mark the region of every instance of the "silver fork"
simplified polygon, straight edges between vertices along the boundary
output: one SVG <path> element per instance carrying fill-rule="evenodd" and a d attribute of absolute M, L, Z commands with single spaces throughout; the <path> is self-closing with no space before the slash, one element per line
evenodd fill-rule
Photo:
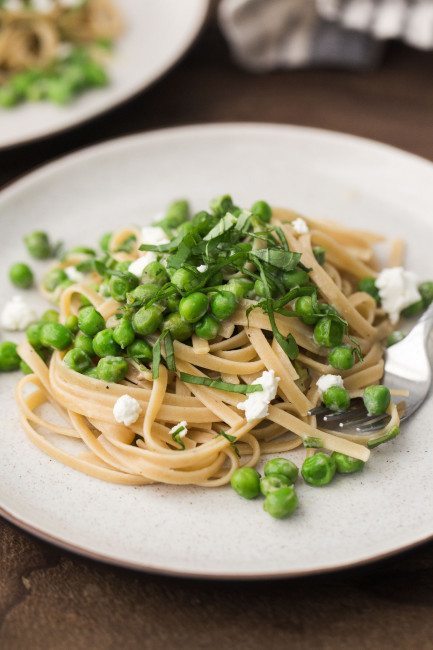
<path fill-rule="evenodd" d="M 430 332 L 433 326 L 433 305 L 432 303 L 408 335 L 400 342 L 390 347 L 386 352 L 384 374 L 382 383 L 391 389 L 401 389 L 409 391 L 409 396 L 404 399 L 404 411 L 401 417 L 402 421 L 411 416 L 421 405 L 429 393 L 431 382 L 431 366 L 428 354 L 428 341 Z M 345 412 L 335 413 L 322 406 L 312 409 L 308 414 L 317 416 L 317 424 L 318 428 L 337 429 L 344 431 L 354 430 L 359 434 L 366 434 L 384 427 L 389 421 L 390 417 L 386 414 L 378 416 L 369 416 L 361 398 L 353 399 L 349 409 Z"/>

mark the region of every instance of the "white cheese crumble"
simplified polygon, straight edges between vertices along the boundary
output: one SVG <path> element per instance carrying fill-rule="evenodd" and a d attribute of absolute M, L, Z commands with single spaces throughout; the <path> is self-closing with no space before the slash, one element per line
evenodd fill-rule
<path fill-rule="evenodd" d="M 187 426 L 187 422 L 185 421 L 181 421 L 170 429 L 169 434 L 172 435 L 176 433 L 178 431 L 177 436 L 182 439 L 183 438 L 187 435 L 188 431 Z"/>
<path fill-rule="evenodd" d="M 141 412 L 141 408 L 139 402 L 134 398 L 126 394 L 125 394 L 117 399 L 113 408 L 113 413 L 115 420 L 119 423 L 129 426 L 137 421 Z"/>
<path fill-rule="evenodd" d="M 301 218 L 298 218 L 291 222 L 291 224 L 297 234 L 305 234 L 309 232 L 309 228 L 305 220 Z"/>
<path fill-rule="evenodd" d="M 421 299 L 417 286 L 419 281 L 417 275 L 411 271 L 407 271 L 402 267 L 384 268 L 380 273 L 375 282 L 377 288 L 378 288 L 382 306 L 384 310 L 389 316 L 391 323 L 395 324 L 399 319 L 400 312 L 405 308 Z"/>
<path fill-rule="evenodd" d="M 64 270 L 69 280 L 73 281 L 74 282 L 81 282 L 84 278 L 85 277 L 83 273 L 77 270 L 78 269 L 74 266 L 69 266 L 64 269 Z"/>
<path fill-rule="evenodd" d="M 3 328 L 12 331 L 23 331 L 33 322 L 37 320 L 37 313 L 23 300 L 21 296 L 17 295 L 5 304 L 0 316 L 0 323 Z"/>
<path fill-rule="evenodd" d="M 344 387 L 343 379 L 340 375 L 326 374 L 320 377 L 317 381 L 316 384 L 318 388 L 321 395 L 326 392 L 329 388 L 333 386 Z"/>
<path fill-rule="evenodd" d="M 128 268 L 128 271 L 133 274 L 139 278 L 141 278 L 145 267 L 150 263 L 157 260 L 157 255 L 152 251 L 147 251 L 140 257 L 139 257 L 130 264 Z"/>
<path fill-rule="evenodd" d="M 161 227 L 157 226 L 144 226 L 141 230 L 142 243 L 147 244 L 158 245 L 168 243 L 169 241 L 164 231 Z"/>
<path fill-rule="evenodd" d="M 263 418 L 267 416 L 269 404 L 276 396 L 277 389 L 280 378 L 275 376 L 274 370 L 270 370 L 268 371 L 264 371 L 261 376 L 252 382 L 253 385 L 260 384 L 264 390 L 257 392 L 249 393 L 246 400 L 237 404 L 238 409 L 245 411 L 245 416 L 248 422 L 252 421 L 258 418 Z"/>
<path fill-rule="evenodd" d="M 198 272 L 203 273 L 207 271 L 208 269 L 208 265 L 204 264 L 199 266 L 198 265 L 197 270 Z"/>

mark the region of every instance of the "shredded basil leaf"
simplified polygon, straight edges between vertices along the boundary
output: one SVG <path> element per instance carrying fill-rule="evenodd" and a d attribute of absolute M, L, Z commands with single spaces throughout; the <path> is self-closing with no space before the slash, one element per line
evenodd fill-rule
<path fill-rule="evenodd" d="M 133 249 L 136 242 L 136 235 L 132 234 L 122 242 L 122 244 L 113 252 L 122 252 L 131 253 Z"/>
<path fill-rule="evenodd" d="M 220 390 L 243 394 L 247 394 L 255 392 L 259 392 L 263 390 L 262 386 L 259 384 L 234 384 L 211 378 L 192 375 L 182 372 L 180 374 L 180 379 L 186 383 L 206 386 Z"/>
<path fill-rule="evenodd" d="M 182 450 L 185 450 L 185 445 L 181 437 L 180 438 L 180 433 L 184 430 L 185 426 L 180 426 L 171 434 L 172 440 L 180 446 Z"/>
<path fill-rule="evenodd" d="M 209 241 L 216 238 L 230 230 L 236 224 L 237 220 L 235 216 L 229 212 L 228 212 L 204 237 L 204 241 Z"/>
<path fill-rule="evenodd" d="M 221 430 L 217 433 L 217 437 L 221 436 L 228 440 L 237 457 L 240 458 L 240 453 L 236 443 L 237 443 L 237 439 L 236 437 L 226 433 L 225 431 Z"/>
<path fill-rule="evenodd" d="M 301 254 L 284 250 L 268 248 L 269 249 L 260 249 L 249 253 L 254 263 L 256 258 L 260 261 L 264 262 L 285 271 L 292 270 L 297 266 L 301 258 Z"/>
<path fill-rule="evenodd" d="M 175 356 L 174 353 L 173 342 L 171 334 L 169 331 L 167 331 L 164 338 L 166 357 L 166 362 L 168 369 L 175 372 L 176 370 Z"/>
<path fill-rule="evenodd" d="M 161 358 L 161 347 L 160 336 L 155 343 L 153 348 L 152 365 L 152 375 L 154 380 L 159 379 L 159 369 Z"/>

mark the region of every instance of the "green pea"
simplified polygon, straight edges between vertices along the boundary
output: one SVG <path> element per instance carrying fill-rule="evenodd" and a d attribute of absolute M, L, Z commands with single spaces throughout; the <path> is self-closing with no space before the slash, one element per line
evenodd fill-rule
<path fill-rule="evenodd" d="M 254 290 L 254 283 L 246 278 L 234 278 L 229 281 L 225 286 L 227 291 L 231 291 L 235 296 L 238 300 L 244 298 L 251 292 Z M 213 281 L 211 281 L 209 285 L 214 286 Z"/>
<path fill-rule="evenodd" d="M 163 319 L 161 311 L 159 308 L 153 305 L 154 306 L 142 307 L 132 316 L 132 325 L 135 332 L 144 336 L 152 334 L 157 330 L 160 329 Z"/>
<path fill-rule="evenodd" d="M 284 458 L 275 458 L 266 462 L 264 469 L 265 476 L 268 477 L 275 475 L 282 475 L 286 477 L 290 483 L 295 483 L 297 479 L 299 471 L 297 466 L 293 462 L 288 459 Z"/>
<path fill-rule="evenodd" d="M 198 322 L 203 317 L 207 310 L 208 304 L 208 296 L 200 292 L 196 292 L 182 298 L 179 305 L 179 312 L 183 319 L 191 323 Z"/>
<path fill-rule="evenodd" d="M 318 316 L 316 315 L 311 296 L 301 296 L 296 300 L 295 305 L 295 312 L 297 315 L 305 324 L 312 325 L 316 324 L 318 320 Z"/>
<path fill-rule="evenodd" d="M 130 318 L 124 317 L 119 320 L 119 321 L 113 332 L 113 338 L 116 343 L 123 349 L 132 344 L 135 338 L 135 333 Z"/>
<path fill-rule="evenodd" d="M 267 290 L 265 285 L 261 279 L 257 279 L 254 284 L 254 292 L 257 296 L 265 298 L 267 297 Z M 272 297 L 275 297 L 278 292 L 276 287 L 274 283 L 268 280 L 268 286 Z"/>
<path fill-rule="evenodd" d="M 68 280 L 68 278 L 64 270 L 59 268 L 54 268 L 47 272 L 42 281 L 43 286 L 47 291 L 52 292 L 62 283 Z"/>
<path fill-rule="evenodd" d="M 171 282 L 183 293 L 185 292 L 187 293 L 194 290 L 200 283 L 200 278 L 190 270 L 181 268 L 175 271 L 171 278 Z"/>
<path fill-rule="evenodd" d="M 169 277 L 166 270 L 162 264 L 157 261 L 153 261 L 146 266 L 143 272 L 142 278 L 143 282 L 150 282 L 156 285 L 162 286 L 169 281 Z"/>
<path fill-rule="evenodd" d="M 379 291 L 375 283 L 375 278 L 371 277 L 365 277 L 359 281 L 358 286 L 358 290 L 369 294 L 375 299 L 377 303 L 380 303 L 380 298 Z"/>
<path fill-rule="evenodd" d="M 186 340 L 192 336 L 194 329 L 192 324 L 184 320 L 178 312 L 169 314 L 165 319 L 163 323 L 162 330 L 170 332 L 173 339 L 181 341 L 181 342 Z"/>
<path fill-rule="evenodd" d="M 21 360 L 20 363 L 19 368 L 24 375 L 34 374 L 32 369 L 25 361 Z"/>
<path fill-rule="evenodd" d="M 109 248 L 112 235 L 112 232 L 107 232 L 100 238 L 99 242 L 99 246 L 103 252 L 107 253 L 109 252 Z"/>
<path fill-rule="evenodd" d="M 24 242 L 30 255 L 36 259 L 46 259 L 52 256 L 52 250 L 48 236 L 45 232 L 39 231 L 34 231 L 24 237 Z"/>
<path fill-rule="evenodd" d="M 219 328 L 219 323 L 213 316 L 209 315 L 205 315 L 196 325 L 195 330 L 196 335 L 200 338 L 208 341 L 213 340 L 217 336 Z"/>
<path fill-rule="evenodd" d="M 235 470 L 231 478 L 231 487 L 242 497 L 248 499 L 256 498 L 260 492 L 260 475 L 254 468 L 248 467 L 243 467 Z"/>
<path fill-rule="evenodd" d="M 433 281 L 425 281 L 418 286 L 418 290 L 421 296 L 424 303 L 424 307 L 427 308 L 433 301 Z"/>
<path fill-rule="evenodd" d="M 0 372 L 8 372 L 16 370 L 20 367 L 21 360 L 17 352 L 17 346 L 14 342 L 5 341 L 0 343 Z"/>
<path fill-rule="evenodd" d="M 170 229 L 174 229 L 178 227 L 183 223 L 189 219 L 190 214 L 189 203 L 185 200 L 177 200 L 170 204 L 167 210 L 163 220 L 164 224 Z"/>
<path fill-rule="evenodd" d="M 18 262 L 12 265 L 9 270 L 9 278 L 12 283 L 17 287 L 25 289 L 31 287 L 33 283 L 34 279 L 33 272 L 27 264 Z"/>
<path fill-rule="evenodd" d="M 14 88 L 10 85 L 5 85 L 0 88 L 0 107 L 5 109 L 14 107 L 19 103 L 21 98 Z"/>
<path fill-rule="evenodd" d="M 284 272 L 282 276 L 282 280 L 285 288 L 289 290 L 297 286 L 304 286 L 309 284 L 309 274 L 305 271 L 301 269 L 296 269 Z"/>
<path fill-rule="evenodd" d="M 88 354 L 84 350 L 77 348 L 73 348 L 66 353 L 63 360 L 66 366 L 71 369 L 79 373 L 83 373 L 91 367 L 91 360 Z"/>
<path fill-rule="evenodd" d="M 78 330 L 78 318 L 75 314 L 70 314 L 66 319 L 64 325 L 74 334 L 76 334 Z"/>
<path fill-rule="evenodd" d="M 142 305 L 146 302 L 154 298 L 158 292 L 160 288 L 157 284 L 142 284 L 137 287 L 132 291 L 127 294 L 126 300 L 127 304 L 133 304 L 135 305 L 140 304 Z"/>
<path fill-rule="evenodd" d="M 423 312 L 425 308 L 424 301 L 420 299 L 402 310 L 401 315 L 405 318 L 411 318 L 417 316 Z"/>
<path fill-rule="evenodd" d="M 42 346 L 41 339 L 41 331 L 43 326 L 43 322 L 37 322 L 29 325 L 26 329 L 26 333 L 27 339 L 31 346 L 37 349 Z"/>
<path fill-rule="evenodd" d="M 153 355 L 152 348 L 147 341 L 142 340 L 138 339 L 133 342 L 127 347 L 127 351 L 128 357 L 132 358 L 137 359 L 144 362 L 147 361 L 151 361 Z"/>
<path fill-rule="evenodd" d="M 348 370 L 352 368 L 354 364 L 354 360 L 353 349 L 347 346 L 338 346 L 331 351 L 328 356 L 328 363 L 337 369 Z"/>
<path fill-rule="evenodd" d="M 254 203 L 251 208 L 251 212 L 258 217 L 263 221 L 267 223 L 270 222 L 272 215 L 272 210 L 269 204 L 263 200 L 259 200 Z"/>
<path fill-rule="evenodd" d="M 61 106 L 68 104 L 71 100 L 74 94 L 72 86 L 64 80 L 59 78 L 46 79 L 45 90 L 45 98 L 50 101 Z"/>
<path fill-rule="evenodd" d="M 53 309 L 49 309 L 44 312 L 41 317 L 41 322 L 44 323 L 58 323 L 60 315 L 59 312 Z"/>
<path fill-rule="evenodd" d="M 225 216 L 227 212 L 231 211 L 234 206 L 232 198 L 230 195 L 226 194 L 227 195 L 222 195 L 214 198 L 210 203 L 210 208 L 215 216 L 220 218 Z"/>
<path fill-rule="evenodd" d="M 218 223 L 219 219 L 216 215 L 212 215 L 205 211 L 201 211 L 195 215 L 192 219 L 192 227 L 198 231 L 200 235 L 204 236 L 206 234 Z"/>
<path fill-rule="evenodd" d="M 319 246 L 314 246 L 312 250 L 317 262 L 321 265 L 322 265 L 322 267 L 325 262 L 326 258 L 326 251 L 323 247 Z"/>
<path fill-rule="evenodd" d="M 390 347 L 395 344 L 400 342 L 401 341 L 405 338 L 405 334 L 402 332 L 397 330 L 393 332 L 387 337 L 386 344 L 387 347 Z"/>
<path fill-rule="evenodd" d="M 107 282 L 102 282 L 99 287 L 98 291 L 100 294 L 101 295 L 105 297 L 111 297 L 111 294 L 109 288 L 109 283 Z"/>
<path fill-rule="evenodd" d="M 322 397 L 322 401 L 325 406 L 331 410 L 336 412 L 345 411 L 349 407 L 350 403 L 350 398 L 349 394 L 346 389 L 340 386 L 334 386 L 336 385 L 330 387 L 323 393 Z"/>
<path fill-rule="evenodd" d="M 98 332 L 105 328 L 105 320 L 99 312 L 92 306 L 87 306 L 80 309 L 78 313 L 78 326 L 80 330 L 89 336 L 93 338 Z"/>
<path fill-rule="evenodd" d="M 121 349 L 114 339 L 112 329 L 104 329 L 97 333 L 93 339 L 93 349 L 96 355 L 100 357 L 113 356 L 119 356 Z"/>
<path fill-rule="evenodd" d="M 115 270 L 120 272 L 121 273 L 129 273 L 129 267 L 131 263 L 130 261 L 118 261 L 115 266 Z"/>
<path fill-rule="evenodd" d="M 331 456 L 335 460 L 337 472 L 343 474 L 349 474 L 357 472 L 363 469 L 365 463 L 361 460 L 354 458 L 339 452 L 333 452 Z"/>
<path fill-rule="evenodd" d="M 213 295 L 211 299 L 210 305 L 212 313 L 216 319 L 220 320 L 225 320 L 229 318 L 233 315 L 236 310 L 237 306 L 237 300 L 233 293 L 226 291 L 220 291 Z"/>
<path fill-rule="evenodd" d="M 125 273 L 122 277 L 118 277 L 114 275 L 110 277 L 109 284 L 109 288 L 111 296 L 116 300 L 120 302 L 126 301 L 127 294 L 133 290 L 137 286 L 139 281 L 137 277 L 133 274 L 129 273 Z"/>
<path fill-rule="evenodd" d="M 128 364 L 126 360 L 121 357 L 112 356 L 108 356 L 100 359 L 97 366 L 98 378 L 103 381 L 116 383 L 124 379 L 128 370 Z"/>
<path fill-rule="evenodd" d="M 52 348 L 60 350 L 63 350 L 71 345 L 72 341 L 72 336 L 70 331 L 63 325 L 59 323 L 45 323 L 42 328 L 41 333 L 41 342 L 44 347 Z"/>
<path fill-rule="evenodd" d="M 99 380 L 99 375 L 97 367 L 90 367 L 82 374 L 86 375 L 88 377 Z"/>
<path fill-rule="evenodd" d="M 319 487 L 329 484 L 335 476 L 336 470 L 336 462 L 334 458 L 322 452 L 319 452 L 308 458 L 306 458 L 302 466 L 301 473 L 303 478 L 306 483 L 312 486 Z"/>
<path fill-rule="evenodd" d="M 178 294 L 174 294 L 167 297 L 166 302 L 167 306 L 167 310 L 170 312 L 178 312 L 179 308 L 180 300 L 180 298 Z"/>
<path fill-rule="evenodd" d="M 92 338 L 83 332 L 79 331 L 75 337 L 73 344 L 74 348 L 80 349 L 86 352 L 89 356 L 93 356 L 94 354 Z"/>
<path fill-rule="evenodd" d="M 324 316 L 319 320 L 314 329 L 314 340 L 319 346 L 330 347 L 335 347 L 340 345 L 343 339 L 345 331 L 344 324 L 340 321 L 335 319 L 330 316 Z"/>
<path fill-rule="evenodd" d="M 263 505 L 263 509 L 274 518 L 281 519 L 289 517 L 295 511 L 298 506 L 298 501 L 294 486 L 286 486 L 269 493 L 266 497 Z"/>
<path fill-rule="evenodd" d="M 380 415 L 386 412 L 391 400 L 391 395 L 389 390 L 386 386 L 380 385 L 373 385 L 365 388 L 363 395 L 363 401 L 369 415 Z"/>
<path fill-rule="evenodd" d="M 267 477 L 262 477 L 260 480 L 260 490 L 262 494 L 266 497 L 269 493 L 274 492 L 282 487 L 285 487 L 291 485 L 291 483 L 287 477 L 281 474 L 277 474 Z"/>

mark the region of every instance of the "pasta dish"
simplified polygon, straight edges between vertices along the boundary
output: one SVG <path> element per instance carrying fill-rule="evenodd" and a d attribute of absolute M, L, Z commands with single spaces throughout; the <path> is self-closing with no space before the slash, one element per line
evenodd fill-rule
<path fill-rule="evenodd" d="M 118 9 L 111 0 L 0 0 L 0 107 L 12 107 L 21 102 L 45 100 L 60 104 L 68 103 L 73 97 L 87 89 L 106 85 L 109 81 L 104 65 L 109 50 L 122 31 L 122 23 Z"/>
<path fill-rule="evenodd" d="M 15 389 L 22 422 L 31 441 L 51 457 L 68 466 L 102 480 L 129 485 L 159 483 L 216 487 L 230 483 L 240 495 L 250 499 L 263 491 L 267 511 L 278 518 L 289 515 L 297 504 L 293 486 L 299 470 L 285 454 L 300 447 L 305 451 L 301 474 L 308 485 L 328 484 L 336 472 L 344 474 L 362 469 L 372 449 L 398 435 L 402 392 L 392 392 L 380 384 L 384 367 L 384 349 L 404 336 L 395 329 L 398 319 L 418 314 L 433 300 L 433 283 L 421 283 L 403 267 L 403 242 L 393 240 L 386 268 L 381 270 L 374 247 L 385 240 L 380 235 L 306 217 L 258 200 L 249 210 L 238 207 L 227 194 L 212 201 L 209 210 L 192 214 L 187 201 L 175 201 L 151 227 L 123 227 L 102 237 L 99 251 L 84 245 L 61 253 L 42 281 L 41 292 L 59 310 L 49 309 L 40 319 L 31 314 L 25 319 L 19 296 L 1 316 L 3 326 L 13 330 L 13 310 L 21 308 L 20 323 L 27 319 L 26 339 L 15 351 L 24 374 Z M 344 412 L 360 398 L 371 415 L 386 415 L 383 428 L 368 435 L 318 428 L 313 409 L 322 403 L 332 412 Z M 41 259 L 56 254 L 46 233 L 34 232 L 25 239 L 30 254 Z M 23 263 L 9 272 L 16 286 L 30 287 L 32 271 Z M 61 441 L 71 438 L 80 442 L 80 451 L 72 454 Z M 264 456 L 278 454 L 265 464 L 265 476 L 261 478 L 255 468 Z"/>

